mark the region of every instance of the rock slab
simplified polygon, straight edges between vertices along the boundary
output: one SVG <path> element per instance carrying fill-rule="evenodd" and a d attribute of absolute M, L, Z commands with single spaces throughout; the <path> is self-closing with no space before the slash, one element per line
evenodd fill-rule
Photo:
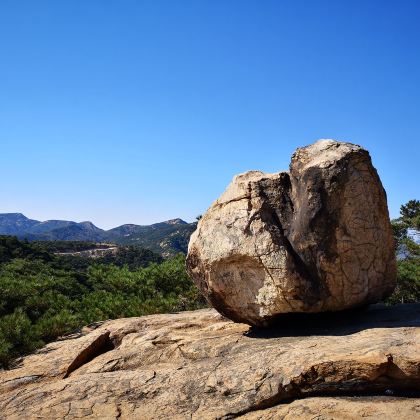
<path fill-rule="evenodd" d="M 328 140 L 321 140 L 311 145 L 297 150 L 292 157 L 289 172 L 269 174 L 258 171 L 252 171 L 236 176 L 221 197 L 215 201 L 200 221 L 190 240 L 186 267 L 194 281 L 213 307 L 230 319 L 252 325 L 266 325 L 285 313 L 312 313 L 342 310 L 377 302 L 391 293 L 395 285 L 396 269 L 393 235 L 390 223 L 385 192 L 367 151 L 356 145 Z"/>
<path fill-rule="evenodd" d="M 420 408 L 420 304 L 389 307 L 374 305 L 362 315 L 338 315 L 319 322 L 312 317 L 307 320 L 291 322 L 286 326 L 263 330 L 227 320 L 213 309 L 115 320 L 87 328 L 80 333 L 48 345 L 35 354 L 25 357 L 16 369 L 0 372 L 0 419 L 64 419 L 87 418 L 110 419 L 187 419 L 191 420 L 243 418 L 248 419 L 314 419 L 359 418 L 363 415 L 381 419 L 418 418 Z"/>

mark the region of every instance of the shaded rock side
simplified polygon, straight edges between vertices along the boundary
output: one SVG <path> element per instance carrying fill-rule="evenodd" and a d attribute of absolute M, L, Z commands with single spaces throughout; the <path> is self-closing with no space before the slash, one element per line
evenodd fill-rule
<path fill-rule="evenodd" d="M 286 327 L 262 330 L 229 321 L 212 309 L 174 314 L 166 314 L 109 321 L 48 345 L 35 354 L 24 358 L 18 368 L 0 373 L 0 419 L 73 419 L 77 418 L 120 419 L 229 419 L 243 416 L 247 419 L 310 418 L 357 418 L 359 413 L 370 413 L 370 418 L 415 418 L 419 412 L 420 368 L 420 304 L 389 307 L 375 305 L 363 314 L 322 318 L 290 321 Z"/>
<path fill-rule="evenodd" d="M 269 174 L 258 171 L 252 171 L 236 176 L 226 190 L 203 216 L 190 240 L 187 261 L 187 269 L 197 285 L 209 301 L 219 312 L 235 321 L 256 325 L 266 325 L 281 313 L 338 311 L 379 301 L 391 293 L 395 285 L 396 270 L 394 245 L 385 192 L 367 151 L 356 145 L 328 140 L 320 140 L 314 144 L 297 150 L 292 157 L 289 172 Z"/>

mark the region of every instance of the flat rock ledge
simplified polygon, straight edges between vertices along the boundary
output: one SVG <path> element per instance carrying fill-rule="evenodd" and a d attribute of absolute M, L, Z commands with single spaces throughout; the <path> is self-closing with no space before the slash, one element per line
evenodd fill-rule
<path fill-rule="evenodd" d="M 344 419 L 365 417 L 387 419 L 420 418 L 420 303 L 390 307 L 376 305 L 365 311 L 307 318 L 289 317 L 282 327 L 261 330 L 229 321 L 212 309 L 172 314 L 163 314 L 109 321 L 85 328 L 79 333 L 47 345 L 35 354 L 25 357 L 15 369 L 0 372 L 0 419 L 73 419 L 78 418 L 123 419 L 226 419 L 234 418 L 255 419 Z"/>

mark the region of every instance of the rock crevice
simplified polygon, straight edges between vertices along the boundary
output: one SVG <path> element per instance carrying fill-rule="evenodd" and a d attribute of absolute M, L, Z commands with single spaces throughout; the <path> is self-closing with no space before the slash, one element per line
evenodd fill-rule
<path fill-rule="evenodd" d="M 63 378 L 67 378 L 71 373 L 78 369 L 85 364 L 89 363 L 91 361 L 95 358 L 115 348 L 114 344 L 110 338 L 110 331 L 105 331 L 93 339 L 86 347 L 81 350 L 71 362 L 67 368 Z"/>

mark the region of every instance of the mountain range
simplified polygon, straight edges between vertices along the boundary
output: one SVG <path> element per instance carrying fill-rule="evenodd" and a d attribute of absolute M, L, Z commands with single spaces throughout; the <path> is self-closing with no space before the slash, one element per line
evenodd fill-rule
<path fill-rule="evenodd" d="M 21 213 L 0 213 L 0 235 L 11 235 L 30 240 L 68 240 L 98 242 L 109 242 L 117 244 L 140 246 L 159 253 L 166 257 L 172 256 L 180 252 L 186 253 L 190 236 L 196 227 L 196 223 L 188 223 L 179 218 L 149 225 L 125 224 L 109 230 L 102 230 L 89 221 L 77 223 L 73 221 L 55 220 L 41 221 L 30 219 Z"/>

